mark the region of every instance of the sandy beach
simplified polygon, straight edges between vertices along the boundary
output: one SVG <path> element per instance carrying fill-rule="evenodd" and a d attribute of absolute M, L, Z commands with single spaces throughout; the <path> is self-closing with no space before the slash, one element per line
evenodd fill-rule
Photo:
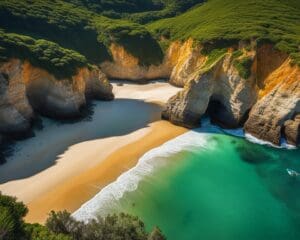
<path fill-rule="evenodd" d="M 35 137 L 28 139 L 17 144 L 15 152 L 5 165 L 0 167 L 0 190 L 5 194 L 15 196 L 29 206 L 29 213 L 26 220 L 33 222 L 43 222 L 49 211 L 66 209 L 72 212 L 79 208 L 83 203 L 87 201 L 108 184 L 114 181 L 125 171 L 133 167 L 144 153 L 185 132 L 186 129 L 172 125 L 168 122 L 160 120 L 160 114 L 163 104 L 180 89 L 163 82 L 154 82 L 144 85 L 140 85 L 124 82 L 122 86 L 113 82 L 116 100 L 112 102 L 97 102 L 91 119 L 71 124 L 65 124 L 61 125 L 52 120 L 44 119 L 44 129 L 37 132 Z"/>

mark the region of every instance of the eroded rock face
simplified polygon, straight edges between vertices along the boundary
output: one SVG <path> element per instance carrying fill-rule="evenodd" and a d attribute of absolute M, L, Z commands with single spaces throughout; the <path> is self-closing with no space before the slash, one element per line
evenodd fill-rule
<path fill-rule="evenodd" d="M 48 116 L 62 118 L 74 117 L 79 115 L 81 107 L 85 106 L 87 98 L 95 98 L 105 100 L 113 99 L 112 88 L 104 74 L 98 68 L 92 69 L 85 68 L 79 69 L 78 74 L 68 79 L 57 79 L 46 71 L 39 68 L 33 67 L 30 63 L 26 62 L 23 63 L 19 60 L 13 59 L 5 63 L 0 66 L 0 132 L 6 133 L 27 131 L 30 127 L 30 122 L 33 116 L 33 110 Z"/>
<path fill-rule="evenodd" d="M 139 60 L 127 52 L 123 47 L 116 44 L 112 44 L 110 48 L 111 54 L 112 52 L 113 62 L 107 61 L 101 64 L 101 70 L 105 73 L 108 78 L 118 79 L 122 79 L 138 81 L 144 81 L 149 79 L 168 78 L 171 71 L 171 67 L 167 61 L 158 66 L 152 65 L 148 67 L 142 66 L 139 65 Z"/>
<path fill-rule="evenodd" d="M 194 69 L 203 62 L 203 59 L 197 58 L 201 51 L 193 46 L 193 41 L 191 39 L 183 43 L 178 41 L 172 43 L 166 52 L 163 62 L 159 65 L 151 65 L 147 67 L 139 65 L 139 60 L 126 51 L 122 46 L 115 44 L 111 44 L 110 50 L 113 58 L 113 62 L 106 61 L 100 65 L 102 71 L 106 74 L 108 78 L 121 79 L 137 81 L 142 81 L 154 79 L 164 79 L 168 78 L 172 84 L 183 87 L 186 78 L 190 73 Z"/>
<path fill-rule="evenodd" d="M 83 80 L 79 81 L 75 79 L 75 82 L 84 82 L 85 86 L 85 94 L 87 98 L 90 98 L 100 100 L 113 100 L 114 96 L 112 92 L 112 86 L 109 82 L 105 74 L 97 68 L 91 70 L 85 69 L 81 69 L 78 75 L 77 74 L 77 78 L 83 78 Z"/>
<path fill-rule="evenodd" d="M 85 68 L 79 70 L 78 74 L 68 79 L 61 79 L 57 80 L 54 76 L 43 70 L 32 67 L 29 63 L 25 63 L 23 69 L 24 67 L 23 75 L 27 90 L 27 95 L 30 102 L 34 109 L 48 116 L 59 118 L 75 117 L 80 115 L 81 108 L 85 106 L 87 97 L 107 100 L 113 98 L 112 92 L 112 88 L 105 76 L 101 73 L 99 69 L 89 70 Z"/>
<path fill-rule="evenodd" d="M 293 145 L 298 146 L 300 145 L 300 114 L 298 114 L 295 118 L 294 120 L 289 120 L 285 122 L 284 127 L 284 132 L 286 139 L 288 143 L 289 144 Z"/>
<path fill-rule="evenodd" d="M 24 82 L 22 79 L 22 66 L 18 60 L 13 60 L 4 64 L 0 68 L 0 132 L 7 133 L 11 133 L 26 132 L 30 127 L 30 123 L 33 116 L 33 111 L 31 105 L 30 105 L 26 95 L 26 87 Z"/>
<path fill-rule="evenodd" d="M 201 56 L 198 50 L 192 51 L 184 57 L 181 67 L 176 70 L 177 74 L 170 82 L 177 80 L 177 85 L 185 84 L 183 91 L 172 97 L 169 101 L 162 115 L 162 117 L 180 125 L 192 128 L 199 125 L 202 117 L 206 112 L 210 115 L 213 122 L 226 128 L 233 128 L 244 125 L 245 131 L 260 139 L 279 145 L 283 134 L 286 136 L 288 142 L 292 144 L 299 144 L 299 121 L 297 116 L 300 114 L 300 71 L 299 67 L 291 65 L 287 55 L 276 50 L 270 45 L 265 45 L 257 49 L 249 52 L 242 48 L 243 54 L 253 59 L 252 67 L 250 77 L 246 79 L 242 78 L 236 68 L 232 55 L 230 51 L 220 60 L 206 71 L 201 70 L 208 60 Z"/>
<path fill-rule="evenodd" d="M 170 83 L 176 86 L 183 87 L 190 77 L 195 71 L 195 70 L 200 68 L 205 62 L 206 61 L 206 57 L 201 54 L 201 50 L 199 46 L 194 46 L 194 42 L 191 38 L 176 48 L 177 54 L 176 53 L 177 57 L 176 63 L 173 68 L 171 74 L 170 79 Z"/>
<path fill-rule="evenodd" d="M 248 111 L 255 102 L 257 96 L 254 75 L 247 79 L 242 79 L 233 65 L 231 53 L 227 53 L 225 56 L 206 72 L 196 71 L 190 75 L 189 79 L 182 92 L 180 92 L 175 96 L 170 99 L 164 112 L 163 113 L 163 117 L 170 120 L 175 123 L 189 127 L 195 127 L 199 125 L 201 117 L 209 110 L 214 121 L 224 127 L 231 128 L 237 127 L 243 122 Z M 216 108 L 208 109 L 210 103 L 215 103 Z"/>
<path fill-rule="evenodd" d="M 260 139 L 268 141 L 273 143 L 279 145 L 284 124 L 287 122 L 287 132 L 286 136 L 291 136 L 289 130 L 292 125 L 286 121 L 293 119 L 294 116 L 300 113 L 300 71 L 298 67 L 292 67 L 287 59 L 280 67 L 272 72 L 265 80 L 265 88 L 260 90 L 260 97 L 259 99 L 250 112 L 249 117 L 245 125 L 245 131 Z"/>

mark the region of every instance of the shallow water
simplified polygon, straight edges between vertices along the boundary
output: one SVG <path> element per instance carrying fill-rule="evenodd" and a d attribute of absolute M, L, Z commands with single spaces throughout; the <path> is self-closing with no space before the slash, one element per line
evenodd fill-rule
<path fill-rule="evenodd" d="M 172 240 L 195 239 L 213 240 L 218 239 L 271 239 L 275 240 L 288 239 L 300 239 L 300 177 L 290 177 L 285 169 L 289 168 L 300 172 L 300 150 L 289 150 L 272 148 L 251 143 L 241 138 L 217 134 L 206 134 L 195 132 L 190 132 L 167 144 L 168 149 L 175 148 L 182 145 L 181 150 L 169 151 L 169 155 L 162 155 L 156 154 L 155 162 L 151 168 L 151 172 L 140 178 L 135 190 L 125 191 L 122 195 L 114 196 L 107 205 L 104 201 L 93 202 L 98 205 L 100 213 L 113 211 L 124 211 L 137 215 L 144 221 L 149 229 L 156 225 L 160 227 L 168 238 Z M 119 182 L 119 188 L 123 186 Z M 114 191 L 118 191 L 115 185 Z M 131 176 L 131 181 L 135 179 Z"/>

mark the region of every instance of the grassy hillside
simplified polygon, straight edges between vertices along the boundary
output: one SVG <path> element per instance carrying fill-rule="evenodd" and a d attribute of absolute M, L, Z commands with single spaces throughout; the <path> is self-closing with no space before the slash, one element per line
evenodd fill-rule
<path fill-rule="evenodd" d="M 138 58 L 141 65 L 159 64 L 163 58 L 162 44 L 157 41 L 162 36 L 170 40 L 183 40 L 191 37 L 203 44 L 208 51 L 237 43 L 241 40 L 255 40 L 259 43 L 267 41 L 275 44 L 277 48 L 290 54 L 296 62 L 300 64 L 300 0 L 242 0 L 238 1 L 230 0 L 87 0 L 0 0 L 0 60 L 5 60 L 11 57 L 16 57 L 30 60 L 32 64 L 42 67 L 59 77 L 67 77 L 75 73 L 77 68 L 91 64 L 98 64 L 111 58 L 109 47 L 111 43 L 115 42 L 123 46 L 134 56 Z"/>
<path fill-rule="evenodd" d="M 162 59 L 162 52 L 158 43 L 154 40 L 144 26 L 126 20 L 118 19 L 114 20 L 95 13 L 90 11 L 84 7 L 71 4 L 65 1 L 37 0 L 33 1 L 29 0 L 1 0 L 0 5 L 0 56 L 2 60 L 12 57 L 16 57 L 30 60 L 32 64 L 43 67 L 53 73 L 58 77 L 66 77 L 72 75 L 79 66 L 86 66 L 88 63 L 97 64 L 110 59 L 109 46 L 112 41 L 120 44 L 126 47 L 129 52 L 140 59 L 140 65 L 159 64 Z M 151 51 L 145 51 L 148 47 Z M 61 70 L 67 68 L 66 72 Z"/>
<path fill-rule="evenodd" d="M 277 48 L 288 53 L 293 57 L 294 61 L 300 64 L 300 55 L 299 51 L 300 41 L 300 0 L 241 0 L 237 1 L 233 0 L 208 0 L 207 2 L 177 17 L 161 20 L 148 25 L 148 27 L 157 37 L 162 35 L 172 40 L 177 39 L 183 40 L 191 37 L 202 43 L 209 48 L 221 47 L 225 45 L 231 45 L 241 40 L 247 40 L 256 39 L 258 43 L 264 42 L 268 41 L 274 43 Z"/>
<path fill-rule="evenodd" d="M 90 10 L 105 16 L 112 18 L 120 19 L 121 18 L 144 24 L 152 21 L 168 17 L 172 17 L 181 13 L 185 11 L 195 5 L 199 3 L 203 2 L 203 0 L 67 0 L 65 1 L 70 2 L 76 5 L 85 7 Z"/>

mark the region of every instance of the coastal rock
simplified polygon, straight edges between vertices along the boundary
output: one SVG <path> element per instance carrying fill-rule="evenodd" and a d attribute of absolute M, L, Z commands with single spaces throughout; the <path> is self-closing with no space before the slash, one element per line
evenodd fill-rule
<path fill-rule="evenodd" d="M 207 112 L 211 115 L 213 121 L 227 128 L 232 128 L 240 126 L 243 122 L 247 113 L 254 103 L 257 97 L 255 86 L 255 77 L 251 76 L 247 79 L 242 79 L 233 65 L 232 53 L 227 53 L 227 54 L 213 63 L 205 69 L 200 70 L 196 69 L 189 77 L 183 91 L 180 92 L 175 96 L 170 99 L 162 115 L 164 119 L 168 119 L 174 123 L 188 127 L 195 127 L 199 125 L 201 117 Z"/>
<path fill-rule="evenodd" d="M 264 88 L 260 90 L 258 102 L 253 107 L 245 124 L 245 131 L 258 138 L 270 142 L 274 144 L 279 145 L 284 124 L 287 122 L 286 136 L 290 137 L 290 124 L 286 121 L 290 120 L 300 112 L 300 69 L 296 66 L 292 67 L 289 60 L 286 60 L 280 67 L 268 75 L 264 82 Z"/>
<path fill-rule="evenodd" d="M 83 81 L 85 85 L 85 94 L 88 99 L 107 100 L 113 100 L 114 96 L 112 91 L 113 87 L 112 86 L 109 82 L 105 74 L 97 68 L 91 69 L 93 70 L 89 70 L 86 68 L 80 70 L 78 76 L 77 74 L 77 78 L 83 78 Z M 78 80 L 76 81 L 75 79 L 75 82 L 79 82 Z"/>
<path fill-rule="evenodd" d="M 57 79 L 46 71 L 32 66 L 32 65 L 25 61 L 24 66 L 24 82 L 26 83 L 27 95 L 31 104 L 35 110 L 48 116 L 59 118 L 70 118 L 78 116 L 81 114 L 81 108 L 85 106 L 87 98 L 95 98 L 105 100 L 113 99 L 112 88 L 108 81 L 98 68 L 90 70 L 86 68 L 79 69 L 76 75 L 67 79 Z"/>
<path fill-rule="evenodd" d="M 143 81 L 151 79 L 168 78 L 170 74 L 172 67 L 169 62 L 165 62 L 160 65 L 156 66 L 152 65 L 147 67 L 139 65 L 139 60 L 126 51 L 122 46 L 116 44 L 112 44 L 110 48 L 111 53 L 113 58 L 113 62 L 107 61 L 100 65 L 101 69 L 106 75 L 108 78 L 117 79 L 121 79 L 139 81 Z"/>
<path fill-rule="evenodd" d="M 179 87 L 183 87 L 189 78 L 192 73 L 197 69 L 198 69 L 205 63 L 206 57 L 203 56 L 200 51 L 201 51 L 200 47 L 198 45 L 194 46 L 194 43 L 192 39 L 189 39 L 182 44 L 177 46 L 176 48 L 177 54 L 177 59 L 170 76 L 170 83 L 174 85 Z"/>
<path fill-rule="evenodd" d="M 19 133 L 26 132 L 30 127 L 30 123 L 33 116 L 33 111 L 31 107 L 27 98 L 26 91 L 26 87 L 24 82 L 22 78 L 22 66 L 18 60 L 12 60 L 6 63 L 5 63 L 0 66 L 0 132 L 7 133 Z"/>
<path fill-rule="evenodd" d="M 289 120 L 285 122 L 284 127 L 284 133 L 288 144 L 295 145 L 295 146 L 299 146 L 300 144 L 300 115 L 298 114 L 295 118 L 294 120 Z"/>
<path fill-rule="evenodd" d="M 191 72 L 195 68 L 203 63 L 203 58 L 199 58 L 200 51 L 198 47 L 193 47 L 193 40 L 190 39 L 184 42 L 176 41 L 170 44 L 170 45 L 166 52 L 162 63 L 158 65 L 143 66 L 139 65 L 139 60 L 126 51 L 123 47 L 114 43 L 111 45 L 110 50 L 113 58 L 113 62 L 107 61 L 100 65 L 102 71 L 106 74 L 108 78 L 121 79 L 137 81 L 142 81 L 154 79 L 164 79 L 168 78 L 172 84 L 183 87 L 186 78 Z"/>
<path fill-rule="evenodd" d="M 184 85 L 184 89 L 169 100 L 165 109 L 162 114 L 162 117 L 171 121 L 176 124 L 191 128 L 198 126 L 204 114 L 208 114 L 213 122 L 225 128 L 235 128 L 243 125 L 246 132 L 260 139 L 279 145 L 283 129 L 288 142 L 295 145 L 299 142 L 298 137 L 298 118 L 294 116 L 300 113 L 300 92 L 299 88 L 300 84 L 300 72 L 299 67 L 291 65 L 288 55 L 277 50 L 273 46 L 269 44 L 264 45 L 255 50 L 247 50 L 240 43 L 239 50 L 242 54 L 239 58 L 247 57 L 252 59 L 252 66 L 250 70 L 250 75 L 245 80 L 241 75 L 235 63 L 235 57 L 230 48 L 224 57 L 207 66 L 210 61 L 200 54 L 200 48 L 189 46 L 185 52 L 187 56 L 182 56 L 181 66 L 176 71 L 176 64 L 173 70 L 174 75 L 170 82 L 179 86 Z"/>
<path fill-rule="evenodd" d="M 76 116 L 80 115 L 80 108 L 84 106 L 86 102 L 85 100 L 84 91 L 82 83 L 73 84 L 73 79 L 63 79 L 57 80 L 54 76 L 50 74 L 46 71 L 38 68 L 32 67 L 27 61 L 24 65 L 24 82 L 26 83 L 27 95 L 30 102 L 34 110 L 39 112 L 47 116 L 58 118 L 76 117 Z"/>
<path fill-rule="evenodd" d="M 1 65 L 0 70 L 0 132 L 6 133 L 10 133 L 14 132 L 19 133 L 27 131 L 30 127 L 30 123 L 35 111 L 51 117 L 60 118 L 67 118 L 79 116 L 81 108 L 86 104 L 87 99 L 94 98 L 104 100 L 109 100 L 113 99 L 112 86 L 108 81 L 105 75 L 96 67 L 92 69 L 85 68 L 79 69 L 76 75 L 67 79 L 58 79 L 44 70 L 33 66 L 27 61 L 23 62 L 17 59 L 13 59 Z"/>

